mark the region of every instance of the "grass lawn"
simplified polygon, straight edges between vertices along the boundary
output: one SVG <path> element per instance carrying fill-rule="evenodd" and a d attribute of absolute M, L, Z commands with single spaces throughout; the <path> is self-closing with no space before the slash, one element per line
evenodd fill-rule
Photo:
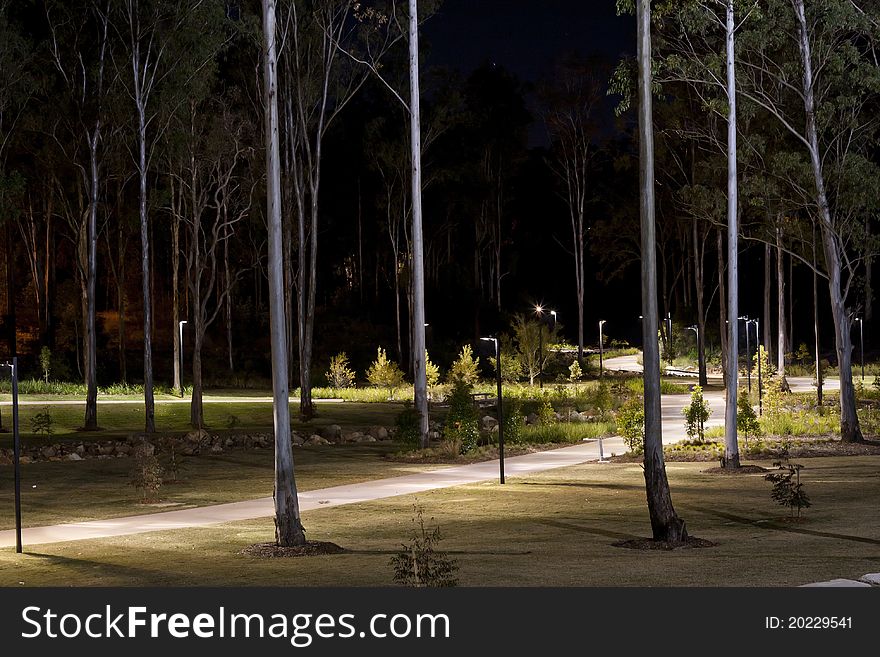
<path fill-rule="evenodd" d="M 706 474 L 702 463 L 670 463 L 667 467 L 676 508 L 693 535 L 718 543 L 713 548 L 644 552 L 612 547 L 614 541 L 649 535 L 642 469 L 636 464 L 588 464 L 512 479 L 503 487 L 495 483 L 476 484 L 419 494 L 418 501 L 443 530 L 439 546 L 459 562 L 459 585 L 542 586 L 788 586 L 840 577 L 856 578 L 868 572 L 880 572 L 880 518 L 875 510 L 880 487 L 880 456 L 803 459 L 802 482 L 813 503 L 802 522 L 787 522 L 788 512 L 771 501 L 770 484 L 757 475 L 732 476 Z M 10 549 L 0 550 L 0 585 L 184 585 L 201 586 L 282 585 L 286 586 L 391 585 L 390 556 L 408 539 L 412 524 L 412 497 L 397 498 L 305 512 L 304 521 L 310 539 L 335 541 L 349 551 L 340 555 L 287 559 L 259 559 L 238 554 L 248 544 L 273 540 L 272 518 L 201 529 L 169 531 L 126 537 L 35 546 L 19 557 Z"/>
<path fill-rule="evenodd" d="M 35 415 L 48 411 L 52 420 L 52 441 L 72 438 L 78 440 L 107 439 L 124 436 L 143 430 L 144 410 L 142 403 L 98 403 L 98 422 L 102 430 L 98 432 L 77 432 L 83 421 L 85 402 L 71 402 L 46 406 L 28 404 L 20 406 L 20 426 L 25 444 L 38 444 L 47 442 L 45 435 L 33 435 L 31 421 Z M 404 408 L 398 403 L 334 403 L 317 401 L 317 416 L 307 425 L 298 420 L 299 404 L 291 403 L 291 419 L 294 429 L 303 433 L 313 433 L 316 428 L 330 424 L 352 427 L 364 427 L 372 425 L 393 426 L 395 417 Z M 209 430 L 221 433 L 228 430 L 231 420 L 235 418 L 235 432 L 250 429 L 270 430 L 273 423 L 271 399 L 265 402 L 205 402 L 204 407 L 205 421 Z M 174 432 L 189 431 L 190 404 L 170 401 L 165 403 L 157 399 L 155 414 L 157 431 Z M 11 407 L 3 406 L 3 424 L 6 429 L 11 427 Z M 0 447 L 11 447 L 11 434 L 0 434 Z"/>
<path fill-rule="evenodd" d="M 270 449 L 253 449 L 183 458 L 180 481 L 163 485 L 159 493 L 161 501 L 158 505 L 141 504 L 137 489 L 129 484 L 134 461 L 130 458 L 102 460 L 90 459 L 77 462 L 38 462 L 22 466 L 22 517 L 24 527 L 133 515 L 245 500 L 272 495 L 274 478 L 274 452 Z M 303 491 L 428 470 L 439 466 L 387 461 L 383 455 L 401 449 L 399 444 L 362 444 L 297 447 L 294 454 L 298 488 Z M 14 528 L 13 507 L 13 469 L 4 466 L 0 471 L 0 529 Z"/>

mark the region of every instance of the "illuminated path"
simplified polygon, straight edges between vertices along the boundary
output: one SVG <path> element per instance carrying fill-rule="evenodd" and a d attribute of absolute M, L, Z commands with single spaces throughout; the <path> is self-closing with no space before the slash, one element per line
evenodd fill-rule
<path fill-rule="evenodd" d="M 23 529 L 23 543 L 26 547 L 38 544 L 129 535 L 157 531 L 210 526 L 218 524 L 274 516 L 273 498 L 267 497 L 254 500 L 152 514 Z M 303 492 L 299 496 L 301 510 L 305 511 L 381 499 L 497 479 L 499 475 L 499 462 L 495 460 L 480 463 L 439 469 L 427 472 Z M 589 441 L 575 446 L 507 458 L 505 460 L 505 472 L 508 477 L 521 476 L 596 460 L 600 457 L 598 441 Z M 625 452 L 622 438 L 603 439 L 604 454 Z M 14 530 L 0 531 L 0 548 L 15 546 Z"/>

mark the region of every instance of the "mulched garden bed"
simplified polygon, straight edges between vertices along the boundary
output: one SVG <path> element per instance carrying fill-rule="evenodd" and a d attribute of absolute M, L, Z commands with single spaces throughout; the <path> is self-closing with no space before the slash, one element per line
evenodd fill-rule
<path fill-rule="evenodd" d="M 613 547 L 617 547 L 638 550 L 670 550 L 687 549 L 715 547 L 717 544 L 713 542 L 695 537 L 689 536 L 685 541 L 673 543 L 665 541 L 657 541 L 653 539 L 643 538 L 633 539 L 617 542 L 612 544 Z"/>
<path fill-rule="evenodd" d="M 263 558 L 295 557 L 328 555 L 344 553 L 345 549 L 335 543 L 318 541 L 308 541 L 305 545 L 292 547 L 281 547 L 273 543 L 260 543 L 249 546 L 240 551 L 241 554 L 254 557 Z"/>

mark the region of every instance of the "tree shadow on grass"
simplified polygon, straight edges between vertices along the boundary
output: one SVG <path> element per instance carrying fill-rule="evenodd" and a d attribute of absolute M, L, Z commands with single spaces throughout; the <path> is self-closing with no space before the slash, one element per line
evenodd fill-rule
<path fill-rule="evenodd" d="M 85 575 L 96 578 L 113 578 L 125 581 L 127 583 L 141 583 L 150 582 L 157 578 L 157 571 L 113 563 L 34 552 L 25 550 L 25 554 L 30 557 L 37 558 L 49 565 L 56 566 L 66 569 L 71 572 Z"/>

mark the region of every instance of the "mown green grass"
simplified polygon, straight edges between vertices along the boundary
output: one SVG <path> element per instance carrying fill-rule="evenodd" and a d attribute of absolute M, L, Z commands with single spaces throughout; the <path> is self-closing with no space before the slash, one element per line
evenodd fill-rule
<path fill-rule="evenodd" d="M 349 550 L 341 555 L 289 559 L 259 559 L 239 554 L 247 545 L 274 540 L 274 526 L 271 518 L 196 529 L 26 547 L 25 555 L 15 555 L 11 548 L 0 551 L 0 585 L 51 586 L 246 586 L 383 586 L 393 584 L 390 557 L 409 538 L 414 501 L 440 526 L 443 538 L 438 546 L 458 562 L 461 586 L 793 586 L 841 577 L 858 578 L 880 566 L 880 517 L 875 510 L 880 489 L 880 457 L 807 458 L 800 477 L 813 503 L 800 523 L 787 522 L 788 511 L 774 504 L 761 474 L 732 476 L 705 474 L 706 463 L 667 463 L 676 511 L 685 519 L 690 534 L 716 543 L 716 547 L 669 551 L 628 550 L 612 546 L 617 541 L 650 535 L 642 468 L 636 463 L 587 464 L 526 477 L 510 477 L 504 486 L 489 482 L 307 512 L 303 519 L 310 539 L 333 541 Z"/>
<path fill-rule="evenodd" d="M 179 481 L 164 484 L 159 490 L 160 506 L 142 504 L 138 490 L 130 485 L 134 459 L 118 458 L 104 460 L 90 459 L 77 462 L 38 462 L 22 466 L 22 516 L 25 527 L 116 517 L 246 500 L 272 495 L 274 478 L 274 454 L 272 449 L 252 449 L 180 458 Z M 400 444 L 385 443 L 367 444 L 311 446 L 295 448 L 294 455 L 298 488 L 302 491 L 406 474 L 431 469 L 432 465 L 399 463 L 387 460 L 384 456 L 400 449 Z M 13 468 L 0 466 L 0 530 L 13 527 Z M 169 469 L 168 455 L 160 455 L 160 464 Z"/>
<path fill-rule="evenodd" d="M 20 423 L 24 444 L 28 445 L 60 440 L 91 440 L 116 438 L 144 430 L 144 406 L 138 403 L 103 403 L 98 405 L 98 423 L 102 430 L 97 432 L 80 432 L 84 416 L 84 402 L 72 402 L 52 405 L 29 404 L 20 406 Z M 392 426 L 395 418 L 402 408 L 402 404 L 388 403 L 316 403 L 317 414 L 313 421 L 306 424 L 298 420 L 299 405 L 293 402 L 290 406 L 291 418 L 294 429 L 303 433 L 313 433 L 322 426 L 333 424 L 356 428 L 374 425 Z M 205 422 L 209 430 L 220 433 L 232 430 L 239 432 L 250 430 L 272 431 L 273 423 L 272 405 L 270 400 L 261 401 L 204 403 Z M 190 430 L 190 404 L 158 401 L 155 408 L 156 427 L 158 432 L 184 432 Z M 32 420 L 36 414 L 48 412 L 52 419 L 53 434 L 51 438 L 33 433 Z M 11 424 L 11 408 L 3 406 L 3 426 L 8 429 Z M 11 434 L 0 434 L 0 447 L 11 447 Z"/>

